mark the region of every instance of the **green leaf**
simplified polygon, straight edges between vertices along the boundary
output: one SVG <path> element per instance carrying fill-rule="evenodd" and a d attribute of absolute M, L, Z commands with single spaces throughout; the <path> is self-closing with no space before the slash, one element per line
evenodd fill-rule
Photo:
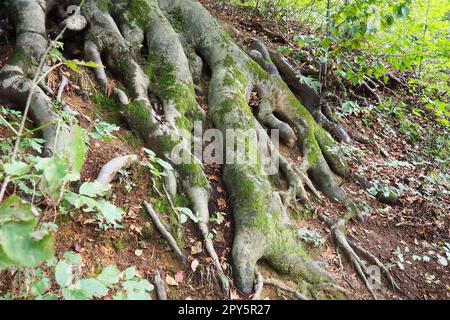
<path fill-rule="evenodd" d="M 167 170 L 173 170 L 173 168 L 170 163 L 167 162 L 163 160 L 158 158 L 157 161 L 158 164 L 162 167 Z"/>
<path fill-rule="evenodd" d="M 86 151 L 86 147 L 83 141 L 83 135 L 80 126 L 76 125 L 72 129 L 70 135 L 70 141 L 67 146 L 66 152 L 68 157 L 72 163 L 72 171 L 74 174 L 79 176 L 81 170 L 84 163 Z"/>
<path fill-rule="evenodd" d="M 36 228 L 38 222 L 36 209 L 30 205 L 22 203 L 16 195 L 7 199 L 0 208 L 0 269 L 13 265 L 20 267 L 31 267 L 36 266 L 46 261 L 54 255 L 53 243 L 54 241 L 52 233 L 43 236 L 38 240 L 33 239 L 32 235 Z"/>
<path fill-rule="evenodd" d="M 64 253 L 64 259 L 68 262 L 74 266 L 78 267 L 81 266 L 81 259 L 80 255 L 70 251 Z"/>
<path fill-rule="evenodd" d="M 73 265 L 66 261 L 66 260 L 63 260 L 59 261 L 55 268 L 55 277 L 57 282 L 59 286 L 63 288 L 67 287 L 71 285 L 74 278 L 73 271 Z"/>
<path fill-rule="evenodd" d="M 65 63 L 67 67 L 68 67 L 73 71 L 77 73 L 81 73 L 80 69 L 79 69 L 76 61 L 72 60 L 67 60 Z"/>
<path fill-rule="evenodd" d="M 86 300 L 88 299 L 81 290 L 77 289 L 67 288 L 63 288 L 61 291 L 63 295 L 66 300 Z"/>
<path fill-rule="evenodd" d="M 92 61 L 87 61 L 89 62 L 74 60 L 76 61 L 74 61 L 77 65 L 86 67 L 91 68 L 104 68 L 104 66 L 102 65 L 96 64 L 96 63 Z"/>
<path fill-rule="evenodd" d="M 31 166 L 23 162 L 19 161 L 13 161 L 15 162 L 3 164 L 3 168 L 4 170 L 7 175 L 15 176 L 19 176 L 27 174 L 30 170 Z"/>
<path fill-rule="evenodd" d="M 110 287 L 116 284 L 120 281 L 121 273 L 119 269 L 115 266 L 109 266 L 105 268 L 104 268 L 100 274 L 97 278 L 101 282 L 108 287 Z"/>
<path fill-rule="evenodd" d="M 199 219 L 200 218 L 196 215 L 194 215 L 192 211 L 188 208 L 180 207 L 174 208 L 179 211 L 183 214 L 190 218 L 190 219 L 194 221 L 194 223 L 198 223 Z"/>
<path fill-rule="evenodd" d="M 136 268 L 137 267 L 133 266 L 128 268 L 123 272 L 123 276 L 125 280 L 129 280 L 135 277 L 136 273 Z"/>
<path fill-rule="evenodd" d="M 80 195 L 85 195 L 94 198 L 98 196 L 104 196 L 108 193 L 111 188 L 111 185 L 107 185 L 96 181 L 92 182 L 87 182 L 82 184 L 79 190 Z"/>
<path fill-rule="evenodd" d="M 116 228 L 121 227 L 120 223 L 122 220 L 123 216 L 125 212 L 121 209 L 110 203 L 106 201 L 102 201 L 98 202 L 97 207 L 99 211 L 99 216 L 100 224 L 103 225 L 110 226 L 114 228 Z"/>
<path fill-rule="evenodd" d="M 155 288 L 154 287 L 148 280 L 144 279 L 138 279 L 136 280 L 130 280 L 125 282 L 123 286 L 124 289 L 128 291 L 151 291 Z"/>
<path fill-rule="evenodd" d="M 54 156 L 50 158 L 41 158 L 36 165 L 37 169 L 42 171 L 42 174 L 46 191 L 46 193 L 54 199 L 58 198 L 60 194 L 60 190 L 63 185 L 66 181 L 66 177 L 69 172 L 69 163 L 63 159 L 62 159 L 57 156 Z"/>
<path fill-rule="evenodd" d="M 50 282 L 48 278 L 44 276 L 43 276 L 40 278 L 32 284 L 31 289 L 31 294 L 34 296 L 41 296 L 45 294 L 51 287 L 51 286 Z"/>
<path fill-rule="evenodd" d="M 78 282 L 77 286 L 86 297 L 89 298 L 95 297 L 100 298 L 104 296 L 108 293 L 108 289 L 103 283 L 96 279 L 83 279 Z"/>
<path fill-rule="evenodd" d="M 23 202 L 17 195 L 14 195 L 4 200 L 0 207 L 0 225 L 7 221 L 28 221 L 36 219 L 39 215 L 38 211 L 30 205 Z"/>

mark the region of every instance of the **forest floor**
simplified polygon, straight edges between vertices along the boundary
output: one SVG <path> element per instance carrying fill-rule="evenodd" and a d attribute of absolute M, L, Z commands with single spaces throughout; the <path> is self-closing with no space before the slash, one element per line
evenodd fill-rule
<path fill-rule="evenodd" d="M 356 202 L 366 207 L 367 217 L 365 223 L 349 222 L 348 236 L 380 259 L 391 271 L 402 292 L 386 290 L 376 291 L 379 299 L 450 299 L 450 267 L 443 264 L 439 257 L 450 253 L 450 248 L 445 249 L 444 242 L 450 243 L 450 223 L 448 185 L 428 182 L 429 174 L 443 172 L 435 163 L 405 165 L 412 153 L 426 158 L 421 149 L 398 130 L 398 124 L 394 118 L 372 110 L 341 119 L 344 127 L 370 137 L 368 145 L 352 141 L 352 146 L 360 151 L 350 159 L 351 170 L 365 173 L 366 177 L 393 185 L 403 184 L 409 187 L 394 206 L 382 204 L 354 181 L 341 181 L 342 187 Z M 59 229 L 56 235 L 56 251 L 59 258 L 67 251 L 75 251 L 83 257 L 83 274 L 96 274 L 103 267 L 114 264 L 122 270 L 134 264 L 142 276 L 152 281 L 156 268 L 161 271 L 163 279 L 172 278 L 166 286 L 168 297 L 172 299 L 225 299 L 214 276 L 214 268 L 211 260 L 204 251 L 199 231 L 191 221 L 183 225 L 184 249 L 189 256 L 189 263 L 182 266 L 159 233 L 154 228 L 148 215 L 142 208 L 143 200 L 153 203 L 160 216 L 165 220 L 169 209 L 161 203 L 152 188 L 150 173 L 134 165 L 116 180 L 109 200 L 126 212 L 121 230 L 101 230 L 92 223 L 88 213 L 55 216 Z M 138 154 L 141 160 L 145 159 L 142 141 L 133 134 L 120 118 L 118 107 L 105 101 L 95 87 L 93 74 L 85 68 L 81 75 L 60 67 L 49 76 L 48 85 L 55 90 L 59 84 L 60 73 L 64 72 L 71 81 L 64 93 L 64 100 L 75 110 L 87 117 L 80 117 L 80 125 L 89 131 L 95 129 L 95 118 L 121 127 L 110 141 L 91 138 L 89 152 L 83 169 L 81 183 L 95 180 L 102 166 L 119 155 Z M 323 244 L 316 248 L 310 247 L 314 259 L 322 261 L 341 286 L 349 290 L 351 299 L 371 299 L 371 296 L 346 258 L 337 253 L 328 229 L 316 216 L 320 211 L 336 218 L 346 213 L 343 206 L 327 201 L 315 210 L 306 210 L 294 217 L 299 226 L 320 233 Z M 224 221 L 210 225 L 215 231 L 214 244 L 226 272 L 231 276 L 231 248 L 233 241 L 233 216 L 222 180 L 222 168 L 218 165 L 206 169 L 213 191 L 210 203 L 210 212 L 225 212 Z M 222 21 L 233 24 L 241 32 L 262 38 L 269 47 L 275 49 L 280 46 L 276 24 L 229 7 L 219 7 L 206 0 L 201 2 Z M 291 299 L 290 294 L 265 285 L 262 297 L 272 299 Z M 277 274 L 262 263 L 259 268 L 264 277 L 275 277 L 294 288 L 295 284 L 285 276 Z M 0 68 L 11 51 L 11 45 L 0 45 Z M 8 288 L 11 282 L 7 275 L 0 275 L 0 294 Z M 231 299 L 244 299 L 232 285 Z M 199 97 L 199 103 L 207 110 L 206 97 Z M 0 139 L 9 134 L 0 127 Z M 399 94 L 398 99 L 408 99 L 406 92 Z M 290 160 L 297 161 L 293 153 Z M 434 200 L 436 193 L 442 197 Z M 194 260 L 200 263 L 195 268 Z M 294 29 L 292 33 L 303 33 Z"/>

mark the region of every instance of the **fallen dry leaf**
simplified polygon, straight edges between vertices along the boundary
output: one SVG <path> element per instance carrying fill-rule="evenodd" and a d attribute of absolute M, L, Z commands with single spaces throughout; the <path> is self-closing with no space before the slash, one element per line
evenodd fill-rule
<path fill-rule="evenodd" d="M 196 271 L 199 265 L 199 263 L 197 259 L 194 259 L 191 264 L 191 268 L 193 271 L 194 272 Z"/>
<path fill-rule="evenodd" d="M 194 255 L 202 252 L 203 251 L 202 247 L 202 243 L 201 241 L 197 241 L 195 245 L 191 247 L 191 254 Z"/>
<path fill-rule="evenodd" d="M 171 286 L 178 286 L 178 282 L 172 277 L 169 275 L 167 275 L 165 281 L 166 279 L 166 283 Z"/>
<path fill-rule="evenodd" d="M 176 273 L 175 276 L 175 281 L 179 283 L 182 282 L 183 282 L 184 278 L 184 272 L 182 271 L 180 271 Z"/>

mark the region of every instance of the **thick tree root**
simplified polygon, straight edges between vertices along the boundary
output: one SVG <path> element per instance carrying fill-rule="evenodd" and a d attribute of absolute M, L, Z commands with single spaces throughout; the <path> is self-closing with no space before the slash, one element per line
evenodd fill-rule
<path fill-rule="evenodd" d="M 118 157 L 110 161 L 103 166 L 100 171 L 95 181 L 105 184 L 110 184 L 115 178 L 118 172 L 129 167 L 134 163 L 135 163 L 139 160 L 138 156 L 134 155 L 128 155 L 126 156 Z"/>
<path fill-rule="evenodd" d="M 64 133 L 69 131 L 61 127 L 62 121 L 60 117 L 54 110 L 51 100 L 38 85 L 36 81 L 30 79 L 38 79 L 44 71 L 39 66 L 46 66 L 41 63 L 48 45 L 45 21 L 46 8 L 45 1 L 29 0 L 14 0 L 10 5 L 10 9 L 15 19 L 16 41 L 14 51 L 7 61 L 6 65 L 0 70 L 0 103 L 24 109 L 29 104 L 30 114 L 37 127 L 41 128 L 42 135 L 45 140 L 44 156 L 49 156 L 62 151 L 64 146 Z"/>
<path fill-rule="evenodd" d="M 270 74 L 279 78 L 286 82 L 293 93 L 295 93 L 302 103 L 308 110 L 317 122 L 337 139 L 346 143 L 350 143 L 350 135 L 339 125 L 329 120 L 322 110 L 321 100 L 319 94 L 309 86 L 299 81 L 299 77 L 300 73 L 292 67 L 289 61 L 276 52 L 269 51 L 262 41 L 257 38 L 253 38 L 249 39 L 241 34 L 238 30 L 230 26 L 226 26 L 231 32 L 235 39 L 239 39 L 238 43 L 242 49 L 246 51 L 264 70 Z M 249 48 L 244 44 L 250 42 Z"/>
<path fill-rule="evenodd" d="M 184 36 L 189 46 L 193 47 L 212 71 L 208 97 L 209 116 L 215 125 L 225 136 L 227 129 L 237 129 L 241 131 L 254 130 L 258 124 L 247 103 L 254 88 L 261 99 L 259 120 L 270 129 L 281 129 L 287 143 L 296 142 L 305 157 L 304 162 L 297 170 L 296 179 L 310 173 L 319 189 L 331 198 L 352 205 L 335 181 L 328 163 L 334 171 L 345 177 L 348 171 L 338 147 L 334 141 L 314 120 L 308 111 L 298 101 L 286 85 L 276 74 L 272 75 L 266 72 L 236 45 L 212 16 L 196 2 L 173 0 L 160 3 L 160 7 L 169 19 L 182 21 L 180 33 Z M 332 282 L 331 278 L 325 271 L 309 258 L 302 247 L 296 228 L 289 219 L 284 205 L 279 194 L 273 188 L 263 168 L 257 164 L 234 164 L 228 158 L 224 170 L 224 178 L 227 189 L 230 193 L 235 222 L 235 235 L 233 250 L 234 273 L 238 290 L 249 295 L 253 289 L 253 278 L 256 262 L 261 258 L 267 260 L 279 271 L 291 273 L 317 285 L 324 282 Z M 245 145 L 251 153 L 257 151 L 253 145 Z M 303 179 L 304 184 L 308 184 L 309 179 Z M 279 116 L 278 121 L 270 114 Z M 240 135 L 241 141 L 245 141 L 244 137 Z M 296 140 L 292 139 L 294 131 Z"/>
<path fill-rule="evenodd" d="M 381 279 L 374 278 L 372 273 L 369 269 L 370 264 L 378 267 L 389 282 L 391 287 L 395 290 L 401 290 L 395 282 L 391 274 L 380 260 L 372 254 L 360 246 L 347 239 L 345 235 L 345 224 L 347 220 L 344 218 L 335 223 L 332 219 L 326 216 L 321 212 L 318 217 L 327 224 L 330 229 L 336 245 L 349 260 L 355 268 L 358 274 L 364 283 L 366 287 L 372 295 L 375 300 L 376 296 L 374 289 L 375 286 L 381 286 Z M 367 260 L 362 260 L 357 254 L 357 252 Z"/>
<path fill-rule="evenodd" d="M 261 295 L 263 290 L 264 284 L 264 279 L 261 273 L 257 270 L 255 270 L 256 278 L 256 282 L 254 292 L 252 299 L 253 300 L 261 300 Z"/>

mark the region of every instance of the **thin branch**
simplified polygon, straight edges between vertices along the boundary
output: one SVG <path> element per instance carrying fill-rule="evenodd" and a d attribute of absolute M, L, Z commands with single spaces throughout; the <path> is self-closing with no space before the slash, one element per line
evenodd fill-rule
<path fill-rule="evenodd" d="M 146 209 L 150 215 L 155 225 L 158 230 L 167 241 L 172 249 L 173 249 L 183 262 L 183 263 L 187 263 L 187 259 L 178 246 L 175 239 L 173 237 L 166 229 L 157 215 L 151 204 L 148 203 L 144 201 L 144 205 Z"/>

